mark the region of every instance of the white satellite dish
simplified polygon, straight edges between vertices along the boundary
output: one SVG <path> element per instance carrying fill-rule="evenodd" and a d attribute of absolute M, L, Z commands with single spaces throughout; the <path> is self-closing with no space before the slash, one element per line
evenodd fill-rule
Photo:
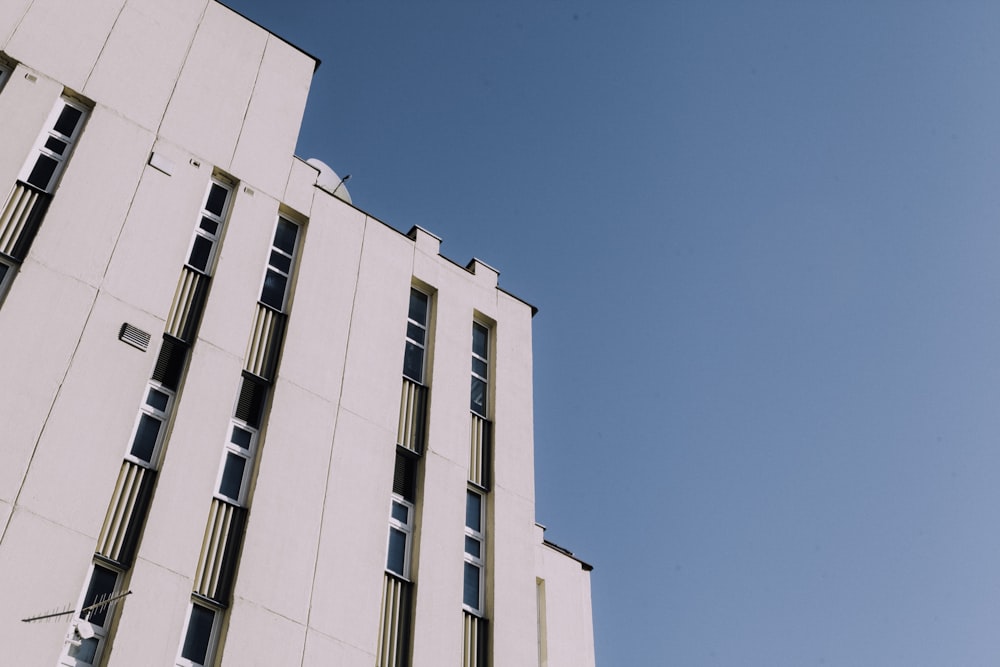
<path fill-rule="evenodd" d="M 316 183 L 318 187 L 348 203 L 352 203 L 351 197 L 346 187 L 345 183 L 350 177 L 350 175 L 340 178 L 334 170 L 322 161 L 316 158 L 310 158 L 305 162 L 319 171 Z"/>

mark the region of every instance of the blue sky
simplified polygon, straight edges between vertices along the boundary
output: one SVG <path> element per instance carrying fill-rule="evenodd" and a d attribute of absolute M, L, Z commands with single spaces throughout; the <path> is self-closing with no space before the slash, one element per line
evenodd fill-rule
<path fill-rule="evenodd" d="M 315 77 L 298 152 L 349 174 L 355 204 L 401 230 L 420 224 L 443 238 L 442 252 L 463 264 L 474 255 L 500 269 L 502 286 L 541 308 L 534 325 L 538 520 L 549 526 L 548 536 L 593 563 L 594 619 L 600 667 L 994 666 L 1000 654 L 1000 145 L 1000 4 L 993 2 L 866 1 L 810 2 L 512 0 L 502 3 L 383 0 L 227 0 L 229 5 L 324 61 Z"/>

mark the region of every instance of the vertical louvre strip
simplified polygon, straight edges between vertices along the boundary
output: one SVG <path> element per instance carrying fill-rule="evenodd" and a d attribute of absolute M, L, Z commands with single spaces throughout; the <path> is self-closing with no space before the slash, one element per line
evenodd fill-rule
<path fill-rule="evenodd" d="M 387 573 L 384 576 L 376 667 L 404 667 L 408 666 L 409 622 L 409 602 L 410 584 Z"/>
<path fill-rule="evenodd" d="M 490 488 L 490 469 L 491 453 L 492 423 L 472 412 L 469 470 L 468 480 L 484 488 Z"/>
<path fill-rule="evenodd" d="M 284 315 L 258 303 L 253 327 L 246 351 L 244 369 L 249 372 L 259 377 L 270 380 L 274 370 L 283 333 Z"/>
<path fill-rule="evenodd" d="M 137 541 L 138 531 L 143 523 L 152 487 L 152 480 L 155 473 L 129 461 L 125 461 L 122 466 L 98 541 L 96 553 L 115 563 L 126 565 L 131 562 L 132 552 Z"/>
<path fill-rule="evenodd" d="M 488 667 L 486 657 L 486 641 L 485 620 L 467 612 L 463 611 L 464 621 L 463 644 L 463 658 L 462 667 Z"/>
<path fill-rule="evenodd" d="M 195 576 L 195 592 L 213 600 L 219 598 L 220 584 L 224 577 L 224 563 L 234 517 L 235 507 L 218 499 L 213 499 L 207 524 L 197 570 Z"/>
<path fill-rule="evenodd" d="M 35 229 L 48 203 L 48 195 L 39 192 L 18 181 L 13 187 L 0 212 L 0 251 L 22 262 L 27 252 L 27 247 L 34 236 Z"/>
<path fill-rule="evenodd" d="M 207 277 L 185 266 L 182 270 L 168 316 L 166 324 L 166 333 L 182 341 L 191 343 L 197 324 L 200 319 L 204 298 L 204 293 L 207 286 Z"/>
<path fill-rule="evenodd" d="M 402 384 L 401 400 L 397 436 L 397 444 L 417 453 L 422 453 L 424 442 L 426 418 L 427 388 L 404 377 Z"/>

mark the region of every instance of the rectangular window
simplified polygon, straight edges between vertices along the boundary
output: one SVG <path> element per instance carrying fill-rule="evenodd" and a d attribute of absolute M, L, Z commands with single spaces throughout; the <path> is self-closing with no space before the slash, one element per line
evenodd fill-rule
<path fill-rule="evenodd" d="M 118 581 L 118 572 L 94 563 L 91 569 L 86 588 L 80 601 L 77 616 L 72 623 L 59 664 L 75 667 L 82 667 L 99 664 L 103 650 L 103 644 L 107 636 L 112 617 L 112 608 L 115 598 Z"/>
<path fill-rule="evenodd" d="M 298 225 L 283 217 L 279 217 L 277 222 L 276 229 L 262 288 L 260 302 L 279 312 L 284 312 L 287 302 L 290 278 L 293 268 L 299 229 Z"/>
<path fill-rule="evenodd" d="M 199 224 L 195 229 L 188 254 L 187 265 L 192 268 L 206 275 L 211 275 L 213 271 L 216 252 L 230 204 L 232 186 L 217 178 L 213 178 L 209 185 L 204 205 L 200 213 Z"/>
<path fill-rule="evenodd" d="M 391 504 L 387 553 L 387 562 L 386 569 L 405 579 L 409 579 L 412 541 L 414 506 L 400 496 L 393 494 Z"/>
<path fill-rule="evenodd" d="M 489 328 L 475 321 L 472 327 L 472 366 L 471 389 L 471 411 L 486 419 L 487 418 L 489 370 Z"/>
<path fill-rule="evenodd" d="M 219 612 L 206 606 L 192 602 L 190 606 L 182 637 L 181 647 L 176 664 L 181 667 L 208 667 L 213 661 L 218 631 Z"/>
<path fill-rule="evenodd" d="M 259 433 L 257 429 L 241 420 L 234 419 L 230 422 L 229 433 L 224 449 L 217 481 L 217 496 L 240 506 L 245 505 L 249 477 L 253 467 Z"/>
<path fill-rule="evenodd" d="M 423 383 L 424 379 L 429 303 L 429 295 L 411 287 L 410 293 L 403 374 L 410 379 L 418 383 Z"/>
<path fill-rule="evenodd" d="M 1 92 L 10 77 L 12 68 L 6 64 L 2 61 L 0 61 L 0 90 Z"/>
<path fill-rule="evenodd" d="M 168 421 L 173 406 L 174 392 L 158 382 L 152 381 L 146 387 L 143 401 L 135 424 L 126 458 L 147 467 L 156 468 L 161 444 L 164 439 Z"/>
<path fill-rule="evenodd" d="M 469 611 L 479 614 L 483 609 L 483 592 L 485 551 L 484 546 L 484 496 L 472 490 L 467 490 L 467 497 L 465 537 L 463 605 Z"/>
<path fill-rule="evenodd" d="M 0 301 L 1 303 L 12 280 L 16 271 L 15 267 L 16 265 L 0 256 Z"/>
<path fill-rule="evenodd" d="M 62 171 L 78 139 L 89 110 L 80 103 L 64 96 L 55 106 L 46 123 L 46 129 L 42 132 L 33 149 L 30 157 L 22 170 L 19 180 L 47 193 L 51 193 L 57 184 Z"/>

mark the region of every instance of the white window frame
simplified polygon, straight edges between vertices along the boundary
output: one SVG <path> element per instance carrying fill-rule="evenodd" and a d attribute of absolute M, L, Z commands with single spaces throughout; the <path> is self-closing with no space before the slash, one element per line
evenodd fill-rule
<path fill-rule="evenodd" d="M 404 376 L 416 383 L 423 385 L 426 374 L 428 340 L 431 305 L 431 294 L 412 286 L 410 291 L 411 297 L 414 292 L 423 295 L 426 299 L 426 306 L 424 312 L 424 323 L 422 324 L 410 317 L 408 301 L 406 343 L 414 345 L 421 350 L 421 364 L 419 372 L 419 378 L 415 378 L 406 374 L 406 365 L 404 360 Z M 412 325 L 423 331 L 423 342 L 418 341 L 410 336 L 410 326 Z"/>
<path fill-rule="evenodd" d="M 26 183 L 37 162 L 39 155 L 43 155 L 55 161 L 57 164 L 45 188 L 38 188 L 47 193 L 52 193 L 59 181 L 62 173 L 73 151 L 91 110 L 81 103 L 63 94 L 59 99 L 50 113 L 46 121 L 45 128 L 39 135 L 19 176 L 19 180 Z M 79 110 L 81 115 L 73 130 L 71 135 L 65 135 L 55 129 L 58 119 L 66 106 Z M 60 153 L 46 147 L 46 144 L 51 138 L 66 144 L 65 149 Z M 36 188 L 39 186 L 28 184 Z"/>
<path fill-rule="evenodd" d="M 489 419 L 489 408 L 491 395 L 489 378 L 490 374 L 490 356 L 492 341 L 492 328 L 488 325 L 478 320 L 473 320 L 473 332 L 477 326 L 481 328 L 486 332 L 486 356 L 485 357 L 476 353 L 473 344 L 471 355 L 472 359 L 471 368 L 471 377 L 482 381 L 484 385 L 484 391 L 483 410 L 481 413 L 472 408 L 470 395 L 470 410 L 484 419 Z M 486 366 L 486 371 L 485 375 L 480 374 L 475 371 L 475 361 L 479 360 Z"/>
<path fill-rule="evenodd" d="M 106 619 L 107 626 L 97 625 L 89 621 L 90 615 L 87 620 L 80 617 L 97 564 L 93 562 L 88 570 L 84 585 L 77 602 L 73 618 L 68 631 L 59 660 L 59 665 L 70 667 L 90 667 L 101 663 L 110 627 L 113 621 L 114 608 L 109 606 Z M 97 645 L 93 662 L 88 662 L 70 655 L 70 651 L 88 638 L 93 638 L 97 640 Z M 115 596 L 120 592 L 121 578 L 121 573 L 110 567 L 99 565 L 104 569 L 114 573 L 116 577 L 115 585 L 112 589 L 111 596 Z"/>
<path fill-rule="evenodd" d="M 466 538 L 470 538 L 479 542 L 479 557 L 472 554 L 466 550 L 463 542 L 463 608 L 471 613 L 481 616 L 483 612 L 485 593 L 485 569 L 486 547 L 485 529 L 487 496 L 479 491 L 468 488 L 466 499 L 467 507 L 469 495 L 477 495 L 480 500 L 480 530 L 478 531 L 466 524 L 464 534 Z M 472 607 L 466 604 L 464 597 L 464 576 L 466 563 L 478 567 L 479 577 L 479 598 L 477 607 Z"/>
<path fill-rule="evenodd" d="M 139 409 L 128 443 L 125 455 L 125 459 L 147 468 L 154 470 L 158 470 L 160 454 L 174 406 L 176 395 L 174 391 L 154 380 L 150 380 L 145 387 L 142 400 Z M 132 454 L 132 448 L 144 415 L 160 421 L 161 425 L 148 462 Z M 148 399 L 151 389 L 167 395 L 168 399 L 166 408 L 161 410 L 149 404 Z"/>
<path fill-rule="evenodd" d="M 208 604 L 203 604 L 192 601 L 188 605 L 187 610 L 175 661 L 176 667 L 209 667 L 213 665 L 218 642 L 221 623 L 222 610 Z M 206 661 L 202 663 L 196 662 L 182 656 L 184 646 L 187 636 L 192 616 L 192 611 L 195 606 L 205 609 L 213 613 L 213 622 L 208 645 L 206 651 Z"/>
<path fill-rule="evenodd" d="M 279 215 L 274 226 L 274 234 L 272 234 L 272 244 L 268 253 L 268 261 L 261 282 L 260 291 L 260 302 L 270 308 L 275 308 L 278 312 L 285 313 L 287 309 L 291 285 L 292 276 L 296 267 L 296 260 L 301 241 L 303 226 L 285 215 Z M 280 308 L 276 308 L 264 301 L 264 293 L 267 277 L 269 271 L 273 271 L 279 275 L 284 276 L 285 282 Z M 274 242 L 280 225 L 282 221 L 294 226 L 297 231 L 291 254 L 276 246 Z M 287 272 L 271 264 L 271 253 L 276 253 L 289 259 L 289 268 Z"/>
<path fill-rule="evenodd" d="M 185 264 L 193 270 L 211 276 L 214 272 L 215 260 L 221 238 L 233 199 L 234 185 L 225 179 L 215 176 L 210 181 L 207 187 L 199 217 L 187 252 Z M 204 269 L 197 268 L 191 263 L 192 253 L 199 237 L 207 240 L 210 244 L 209 255 Z M 212 190 L 215 185 L 227 191 L 221 215 L 209 211 L 207 207 Z M 214 234 L 202 227 L 203 217 L 217 224 L 217 229 Z"/>
<path fill-rule="evenodd" d="M 259 435 L 259 430 L 240 419 L 231 418 L 215 484 L 215 491 L 214 496 L 219 499 L 242 507 L 246 504 L 250 475 L 253 469 L 258 447 Z M 240 458 L 244 459 L 244 468 L 237 497 L 232 497 L 223 493 L 221 488 L 226 465 L 230 454 Z M 249 432 L 251 437 L 248 450 L 234 443 L 232 435 L 235 429 L 239 429 Z"/>
<path fill-rule="evenodd" d="M 412 549 L 415 511 L 415 505 L 399 494 L 393 493 L 391 497 L 389 520 L 389 529 L 387 534 L 386 551 L 386 571 L 406 580 L 410 580 Z M 397 572 L 389 568 L 388 560 L 389 548 L 391 541 L 391 536 L 394 529 L 403 534 L 404 538 L 404 551 L 403 572 Z M 393 516 L 392 510 L 395 503 L 407 509 L 407 522 L 401 522 Z"/>

